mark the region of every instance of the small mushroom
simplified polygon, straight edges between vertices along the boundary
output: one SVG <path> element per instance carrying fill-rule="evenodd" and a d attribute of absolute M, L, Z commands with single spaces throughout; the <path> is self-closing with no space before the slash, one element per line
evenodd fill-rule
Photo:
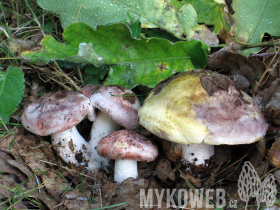
<path fill-rule="evenodd" d="M 254 100 L 241 90 L 237 89 L 233 82 L 225 76 L 214 72 L 203 70 L 197 70 L 195 71 L 187 72 L 168 79 L 157 85 L 146 99 L 143 106 L 139 109 L 139 124 L 154 134 L 163 139 L 180 144 L 183 155 L 183 162 L 186 161 L 196 166 L 206 166 L 208 160 L 214 153 L 214 145 L 229 144 L 227 145 L 244 144 L 249 144 L 257 141 L 263 138 L 266 132 L 268 126 L 260 109 Z"/>
<path fill-rule="evenodd" d="M 92 148 L 95 148 L 100 140 L 104 137 L 118 130 L 120 130 L 121 126 L 125 127 L 127 129 L 134 129 L 137 125 L 138 110 L 141 106 L 139 99 L 136 97 L 135 93 L 130 90 L 120 86 L 109 86 L 91 85 L 87 85 L 80 91 L 85 95 L 90 98 L 93 107 L 99 109 L 96 115 L 96 119 L 93 123 L 90 136 L 90 140 L 89 142 Z M 106 167 L 108 164 L 108 160 L 99 156 L 95 150 L 93 156 L 100 164 L 100 167 Z"/>
<path fill-rule="evenodd" d="M 88 114 L 92 115 L 92 106 L 90 101 L 87 97 L 80 93 L 72 91 L 58 91 L 60 92 L 49 93 L 44 95 L 35 102 L 30 104 L 25 110 L 21 118 L 23 126 L 32 133 L 42 136 L 46 136 L 51 135 L 52 144 L 60 157 L 67 163 L 73 164 L 77 166 L 86 166 L 89 171 L 96 167 L 95 162 L 91 157 L 92 150 L 90 146 L 79 133 L 76 128 L 76 125 Z"/>
<path fill-rule="evenodd" d="M 158 151 L 157 147 L 152 142 L 142 135 L 130 130 L 121 130 L 110 134 L 102 139 L 98 144 L 99 145 L 95 148 L 100 156 L 105 157 L 111 159 L 115 159 L 115 167 L 114 180 L 119 183 L 130 177 L 136 179 L 138 175 L 137 165 L 137 161 L 145 161 L 150 162 L 155 160 L 158 155 Z"/>

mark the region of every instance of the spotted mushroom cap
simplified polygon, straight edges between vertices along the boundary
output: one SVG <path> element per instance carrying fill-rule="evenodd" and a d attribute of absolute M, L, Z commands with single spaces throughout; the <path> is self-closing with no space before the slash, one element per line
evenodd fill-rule
<path fill-rule="evenodd" d="M 91 105 L 89 98 L 80 93 L 72 91 L 60 91 L 46 94 L 33 103 L 30 104 L 25 110 L 22 116 L 21 120 L 24 127 L 31 132 L 41 136 L 45 136 L 67 130 L 73 127 L 81 121 L 87 114 Z"/>
<path fill-rule="evenodd" d="M 89 97 L 94 107 L 98 108 L 116 122 L 122 126 L 128 129 L 134 129 L 137 125 L 138 110 L 141 106 L 141 104 L 134 92 L 129 89 L 125 88 L 121 86 L 113 85 L 114 86 L 109 85 L 105 86 L 95 85 L 89 85 L 84 87 L 81 91 L 83 94 Z"/>
<path fill-rule="evenodd" d="M 231 145 L 238 144 L 248 144 L 259 140 L 265 135 L 268 126 L 260 109 L 254 100 L 244 92 L 236 88 L 232 81 L 225 76 L 214 72 L 202 70 L 188 72 L 172 77 L 156 86 L 156 87 L 145 100 L 144 104 L 139 111 L 139 123 L 152 133 L 164 139 L 174 142 L 184 144 L 191 144 L 200 143 L 216 145 L 223 144 L 227 144 Z"/>
<path fill-rule="evenodd" d="M 101 140 L 96 148 L 97 151 L 100 156 L 105 157 L 109 159 L 130 159 L 140 161 L 145 161 L 150 162 L 156 159 L 158 155 L 158 151 L 157 147 L 152 142 L 142 135 L 135 132 L 131 130 L 121 130 L 112 133 Z"/>

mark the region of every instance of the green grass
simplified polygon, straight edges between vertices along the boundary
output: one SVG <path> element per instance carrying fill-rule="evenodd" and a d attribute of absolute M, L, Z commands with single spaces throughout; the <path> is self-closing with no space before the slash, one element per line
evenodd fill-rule
<path fill-rule="evenodd" d="M 19 54 L 8 47 L 11 41 L 11 37 L 13 37 L 24 40 L 29 39 L 37 35 L 41 35 L 45 36 L 45 31 L 54 35 L 57 39 L 61 33 L 62 29 L 59 25 L 59 19 L 53 14 L 46 12 L 38 6 L 36 0 L 20 0 L 14 1 L 10 0 L 5 2 L 0 1 L 0 12 L 2 15 L 0 22 L 0 63 L 3 68 L 10 65 L 18 65 L 22 61 L 18 58 Z"/>
<path fill-rule="evenodd" d="M 5 188 L 7 193 L 9 197 L 4 202 L 0 203 L 0 208 L 3 209 L 14 209 L 13 206 L 14 206 L 18 203 L 24 200 L 24 199 L 29 201 L 32 205 L 38 209 L 42 209 L 43 207 L 41 203 L 37 200 L 31 197 L 29 197 L 31 193 L 40 188 L 45 184 L 41 183 L 40 185 L 33 189 L 26 191 L 20 188 L 34 176 L 37 174 L 35 173 L 31 175 L 33 176 L 28 177 L 23 183 L 19 184 L 14 188 L 9 187 L 7 186 L 2 172 L 0 170 L 0 175 L 3 181 L 4 185 L 0 185 L 1 188 Z M 7 207 L 6 207 L 4 206 L 8 204 L 11 206 Z"/>

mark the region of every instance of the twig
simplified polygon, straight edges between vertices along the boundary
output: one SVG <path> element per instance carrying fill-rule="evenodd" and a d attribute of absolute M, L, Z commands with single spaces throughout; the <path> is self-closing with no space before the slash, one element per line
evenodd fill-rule
<path fill-rule="evenodd" d="M 239 47 L 235 48 L 238 50 L 242 50 L 251 48 L 260 47 L 271 46 L 280 45 L 280 41 L 269 41 L 267 42 L 258 43 L 252 44 L 243 44 Z"/>
<path fill-rule="evenodd" d="M 43 67 L 35 65 L 31 63 L 28 64 L 28 65 L 35 69 L 36 69 L 42 72 L 42 73 L 51 74 L 55 76 L 55 77 L 59 77 L 61 75 L 58 73 L 53 71 L 46 67 Z"/>
<path fill-rule="evenodd" d="M 2 30 L 8 39 L 10 38 L 8 34 L 4 28 L 0 27 L 0 30 Z"/>
<path fill-rule="evenodd" d="M 215 175 L 214 177 L 215 177 L 223 172 L 229 168 L 237 163 L 249 155 L 247 154 L 241 158 L 226 168 L 220 172 Z"/>
<path fill-rule="evenodd" d="M 70 88 L 65 85 L 61 83 L 55 79 L 47 75 L 46 75 L 48 78 L 54 81 L 64 88 L 66 90 L 71 90 L 71 88 Z"/>
<path fill-rule="evenodd" d="M 9 203 L 9 205 L 13 204 L 11 202 L 10 195 L 8 191 L 8 190 L 5 179 L 4 178 L 1 172 L 1 176 L 3 180 L 3 181 L 6 191 L 8 197 Z"/>
<path fill-rule="evenodd" d="M 64 204 L 62 203 L 59 204 L 51 208 L 51 210 L 56 208 Z"/>
<path fill-rule="evenodd" d="M 103 203 L 102 196 L 101 188 L 99 186 L 98 189 L 99 187 L 100 199 L 100 203 L 101 205 L 99 206 L 103 207 Z"/>
<path fill-rule="evenodd" d="M 60 165 L 50 162 L 42 160 L 39 159 L 39 161 L 47 163 L 51 165 L 59 166 L 64 169 L 67 170 L 75 172 L 89 178 L 93 180 L 95 180 L 95 179 L 87 175 L 74 170 Z"/>
<path fill-rule="evenodd" d="M 60 71 L 56 69 L 56 68 L 49 64 L 48 65 L 57 72 L 68 80 L 74 87 L 78 92 L 80 89 L 76 84 L 71 78 L 67 76 L 68 75 L 64 73 L 59 67 L 56 63 L 55 61 L 56 66 L 60 69 Z"/>
<path fill-rule="evenodd" d="M 248 59 L 255 57 L 268 57 L 273 56 L 277 53 L 275 52 L 271 52 L 269 53 L 263 53 L 257 54 L 253 54 L 248 57 Z M 280 52 L 278 52 L 277 55 L 280 55 Z"/>
<path fill-rule="evenodd" d="M 0 60 L 5 60 L 18 59 L 25 59 L 22 57 L 6 57 L 4 58 L 0 58 Z"/>
<path fill-rule="evenodd" d="M 8 130 L 8 129 L 5 124 L 2 120 L 2 118 L 0 116 L 0 120 L 4 126 L 6 130 L 7 132 Z"/>
<path fill-rule="evenodd" d="M 266 69 L 259 81 L 253 92 L 253 97 L 255 95 L 256 91 L 257 91 L 259 86 L 264 78 L 264 77 L 270 69 L 270 67 L 274 61 L 277 56 L 277 55 L 280 51 L 280 47 L 279 47 L 276 54 L 274 56 L 269 64 Z"/>
<path fill-rule="evenodd" d="M 79 76 L 82 83 L 83 84 L 84 84 L 83 77 L 82 79 L 82 75 L 79 64 L 77 67 L 78 73 Z"/>

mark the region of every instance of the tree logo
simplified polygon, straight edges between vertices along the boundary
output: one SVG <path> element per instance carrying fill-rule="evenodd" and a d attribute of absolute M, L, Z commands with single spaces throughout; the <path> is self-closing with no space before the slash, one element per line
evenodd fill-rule
<path fill-rule="evenodd" d="M 246 161 L 243 166 L 238 181 L 238 192 L 239 196 L 242 201 L 246 202 L 246 206 L 245 209 L 247 209 L 249 199 L 252 197 L 255 197 L 257 202 L 258 208 L 259 210 L 260 203 L 265 203 L 267 207 L 271 205 L 275 202 L 276 198 L 277 190 L 276 188 L 274 176 L 270 174 L 266 177 L 262 183 L 261 182 L 259 177 L 255 170 L 255 169 L 249 161 Z"/>

